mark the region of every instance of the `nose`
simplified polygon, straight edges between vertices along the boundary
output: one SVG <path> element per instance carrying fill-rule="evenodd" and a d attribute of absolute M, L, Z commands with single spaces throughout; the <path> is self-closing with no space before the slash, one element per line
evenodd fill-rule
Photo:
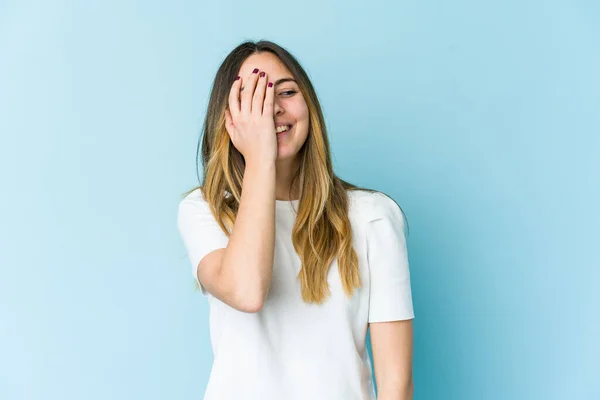
<path fill-rule="evenodd" d="M 280 115 L 284 112 L 284 110 L 281 106 L 277 100 L 275 100 L 274 103 L 274 114 L 275 116 Z"/>

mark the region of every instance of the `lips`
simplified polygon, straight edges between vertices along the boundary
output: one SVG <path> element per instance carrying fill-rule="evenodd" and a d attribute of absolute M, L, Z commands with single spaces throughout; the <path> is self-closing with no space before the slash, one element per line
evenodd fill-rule
<path fill-rule="evenodd" d="M 281 125 L 276 126 L 276 132 L 278 135 L 283 134 L 289 132 L 292 128 L 293 125 L 290 124 L 284 125 L 283 124 Z M 289 127 L 288 128 L 288 129 L 281 132 L 278 132 L 277 129 L 285 126 Z"/>
<path fill-rule="evenodd" d="M 276 135 L 277 139 L 283 138 L 284 137 L 288 135 L 291 131 L 293 127 L 294 126 L 290 126 L 286 131 L 280 132 L 276 132 Z"/>

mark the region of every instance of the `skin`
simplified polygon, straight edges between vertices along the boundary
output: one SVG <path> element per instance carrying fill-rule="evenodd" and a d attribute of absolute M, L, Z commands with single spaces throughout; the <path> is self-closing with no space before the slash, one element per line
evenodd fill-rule
<path fill-rule="evenodd" d="M 293 188 L 291 198 L 289 191 L 293 175 L 299 165 L 298 152 L 306 140 L 309 128 L 309 110 L 298 85 L 293 80 L 274 85 L 273 123 L 280 121 L 293 124 L 292 130 L 283 137 L 277 140 L 276 177 L 275 189 L 276 199 L 281 200 L 297 199 L 299 195 L 297 188 Z M 285 78 L 293 78 L 292 74 L 279 59 L 272 53 L 264 52 L 247 57 L 241 67 L 238 75 L 242 77 L 242 88 L 244 88 L 244 82 L 249 80 L 253 70 L 257 68 L 266 73 L 266 79 L 274 84 L 279 80 Z"/>
<path fill-rule="evenodd" d="M 378 400 L 412 400 L 413 396 L 412 366 L 413 350 L 413 319 L 409 320 L 373 323 L 369 324 L 374 367 L 378 391 Z"/>

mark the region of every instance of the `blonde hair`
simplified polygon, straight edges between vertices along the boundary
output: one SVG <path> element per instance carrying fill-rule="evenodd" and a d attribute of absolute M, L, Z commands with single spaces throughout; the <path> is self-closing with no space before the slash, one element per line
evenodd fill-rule
<path fill-rule="evenodd" d="M 298 212 L 292 232 L 293 246 L 301 261 L 301 269 L 298 276 L 301 286 L 302 300 L 307 303 L 322 304 L 330 295 L 327 279 L 330 264 L 337 258 L 339 272 L 345 294 L 349 297 L 362 285 L 359 273 L 358 255 L 352 245 L 352 231 L 348 213 L 349 206 L 347 190 L 377 191 L 356 186 L 336 176 L 332 166 L 330 148 L 323 115 L 316 93 L 306 73 L 297 60 L 286 50 L 270 41 L 243 42 L 227 56 L 217 72 L 211 93 L 203 128 L 201 147 L 202 152 L 203 178 L 201 185 L 187 192 L 184 196 L 197 189 L 201 190 L 222 230 L 229 237 L 239 206 L 245 162 L 243 156 L 233 145 L 225 127 L 225 112 L 231 85 L 245 59 L 254 53 L 269 52 L 275 54 L 293 75 L 306 102 L 309 113 L 309 131 L 306 141 L 299 151 L 300 163 L 292 182 L 291 188 L 298 180 L 300 195 Z M 227 191 L 232 196 L 223 196 Z"/>

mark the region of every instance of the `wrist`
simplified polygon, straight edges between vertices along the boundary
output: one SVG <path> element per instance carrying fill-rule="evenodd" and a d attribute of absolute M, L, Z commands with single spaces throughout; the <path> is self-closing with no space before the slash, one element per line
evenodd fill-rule
<path fill-rule="evenodd" d="M 250 159 L 246 161 L 246 167 L 245 165 L 246 170 L 259 171 L 259 172 L 264 171 L 268 171 L 275 170 L 275 160 L 263 160 L 259 159 L 255 160 L 250 160 Z"/>

